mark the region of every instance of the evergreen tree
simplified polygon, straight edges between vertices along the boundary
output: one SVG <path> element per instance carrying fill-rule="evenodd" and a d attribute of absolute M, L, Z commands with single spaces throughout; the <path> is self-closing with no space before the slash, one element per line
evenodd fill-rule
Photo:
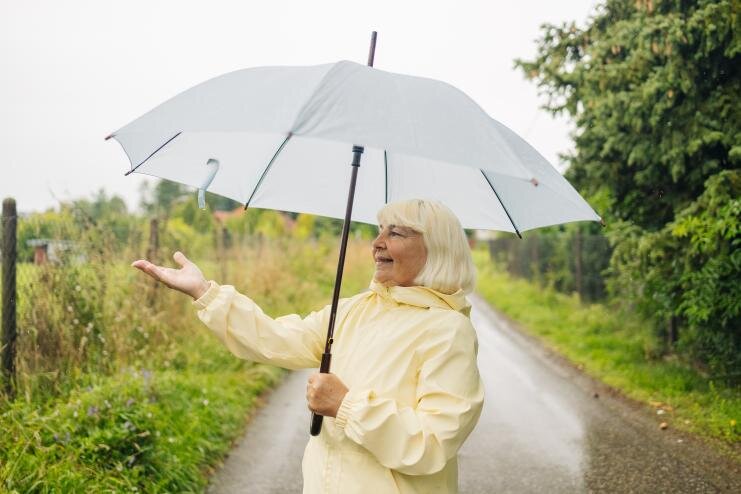
<path fill-rule="evenodd" d="M 741 58 L 741 40 L 738 27 L 738 2 L 734 0 L 608 0 L 598 8 L 585 29 L 578 29 L 574 23 L 559 26 L 543 25 L 543 38 L 538 40 L 538 54 L 533 61 L 516 60 L 516 64 L 550 97 L 545 108 L 555 114 L 566 112 L 576 123 L 575 141 L 577 152 L 567 158 L 569 165 L 567 176 L 578 189 L 595 198 L 608 219 L 624 219 L 650 230 L 659 229 L 703 193 L 706 179 L 724 169 L 738 168 L 741 163 Z"/>
<path fill-rule="evenodd" d="M 559 26 L 544 25 L 535 60 L 515 62 L 549 96 L 545 108 L 555 114 L 566 113 L 576 122 L 575 153 L 566 157 L 569 164 L 567 176 L 606 219 L 614 250 L 610 264 L 610 290 L 613 297 L 642 311 L 653 324 L 667 351 L 676 351 L 714 371 L 736 375 L 741 367 L 741 307 L 738 281 L 741 277 L 741 232 L 739 228 L 741 169 L 741 39 L 738 26 L 738 0 L 605 0 L 582 30 L 572 23 Z"/>

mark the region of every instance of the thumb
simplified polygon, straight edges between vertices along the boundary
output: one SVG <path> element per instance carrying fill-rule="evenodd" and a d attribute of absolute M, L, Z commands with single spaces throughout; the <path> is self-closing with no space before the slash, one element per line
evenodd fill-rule
<path fill-rule="evenodd" d="M 192 262 L 182 253 L 183 252 L 177 251 L 173 254 L 173 259 L 182 267 L 184 267 Z"/>

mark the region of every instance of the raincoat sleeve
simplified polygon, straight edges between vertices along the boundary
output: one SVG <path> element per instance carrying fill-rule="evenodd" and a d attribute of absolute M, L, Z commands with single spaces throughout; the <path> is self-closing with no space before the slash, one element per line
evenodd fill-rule
<path fill-rule="evenodd" d="M 335 418 L 335 424 L 353 441 L 369 450 L 383 466 L 410 475 L 428 475 L 440 471 L 457 452 L 478 421 L 483 406 L 484 390 L 477 366 L 478 343 L 475 332 L 468 318 L 458 314 L 457 323 L 452 329 L 432 337 L 432 341 L 422 349 L 422 360 L 417 377 L 416 406 L 400 406 L 395 399 L 381 396 L 371 387 L 351 387 L 342 402 Z"/>
<path fill-rule="evenodd" d="M 240 293 L 232 285 L 220 285 L 210 280 L 211 287 L 198 299 L 192 302 L 197 309 L 198 318 L 208 326 L 235 356 L 257 362 L 270 364 L 288 369 L 315 368 L 319 366 L 325 342 L 330 306 L 310 314 L 305 319 L 295 314 L 282 316 L 274 319 L 266 315 L 256 303 L 248 297 Z M 341 299 L 338 312 L 346 299 Z"/>

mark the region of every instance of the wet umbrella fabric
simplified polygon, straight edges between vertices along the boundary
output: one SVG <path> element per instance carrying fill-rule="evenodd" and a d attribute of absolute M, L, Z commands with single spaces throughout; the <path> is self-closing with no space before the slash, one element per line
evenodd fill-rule
<path fill-rule="evenodd" d="M 441 200 L 459 217 L 464 227 L 517 232 L 565 222 L 601 219 L 574 189 L 535 149 L 505 126 L 488 116 L 475 102 L 455 87 L 436 80 L 393 73 L 347 61 L 302 67 L 261 67 L 236 71 L 212 79 L 179 94 L 109 136 L 120 143 L 129 158 L 132 172 L 156 176 L 213 192 L 254 207 L 315 214 L 338 218 L 345 217 L 348 182 L 349 145 L 365 147 L 358 174 L 352 220 L 374 224 L 376 211 L 387 202 L 411 198 Z"/>

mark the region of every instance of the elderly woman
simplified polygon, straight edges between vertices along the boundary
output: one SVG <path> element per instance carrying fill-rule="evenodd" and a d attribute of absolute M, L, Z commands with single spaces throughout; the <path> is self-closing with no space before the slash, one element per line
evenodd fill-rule
<path fill-rule="evenodd" d="M 469 317 L 471 307 L 464 296 L 474 288 L 475 272 L 466 238 L 459 221 L 449 209 L 436 201 L 412 200 L 385 205 L 378 214 L 379 234 L 371 245 L 376 269 L 369 290 L 339 302 L 334 336 L 332 374 L 315 373 L 309 378 L 306 396 L 309 409 L 326 417 L 320 435 L 309 438 L 302 464 L 305 493 L 457 493 L 458 473 L 457 452 L 479 419 L 485 391 L 477 367 L 477 338 Z M 318 367 L 324 347 L 330 311 L 329 306 L 304 318 L 289 314 L 274 319 L 266 315 L 250 298 L 237 292 L 234 287 L 205 280 L 200 270 L 179 252 L 173 257 L 182 267 L 178 270 L 159 267 L 141 259 L 132 264 L 172 288 L 193 296 L 198 316 L 237 357 L 291 369 Z"/>

